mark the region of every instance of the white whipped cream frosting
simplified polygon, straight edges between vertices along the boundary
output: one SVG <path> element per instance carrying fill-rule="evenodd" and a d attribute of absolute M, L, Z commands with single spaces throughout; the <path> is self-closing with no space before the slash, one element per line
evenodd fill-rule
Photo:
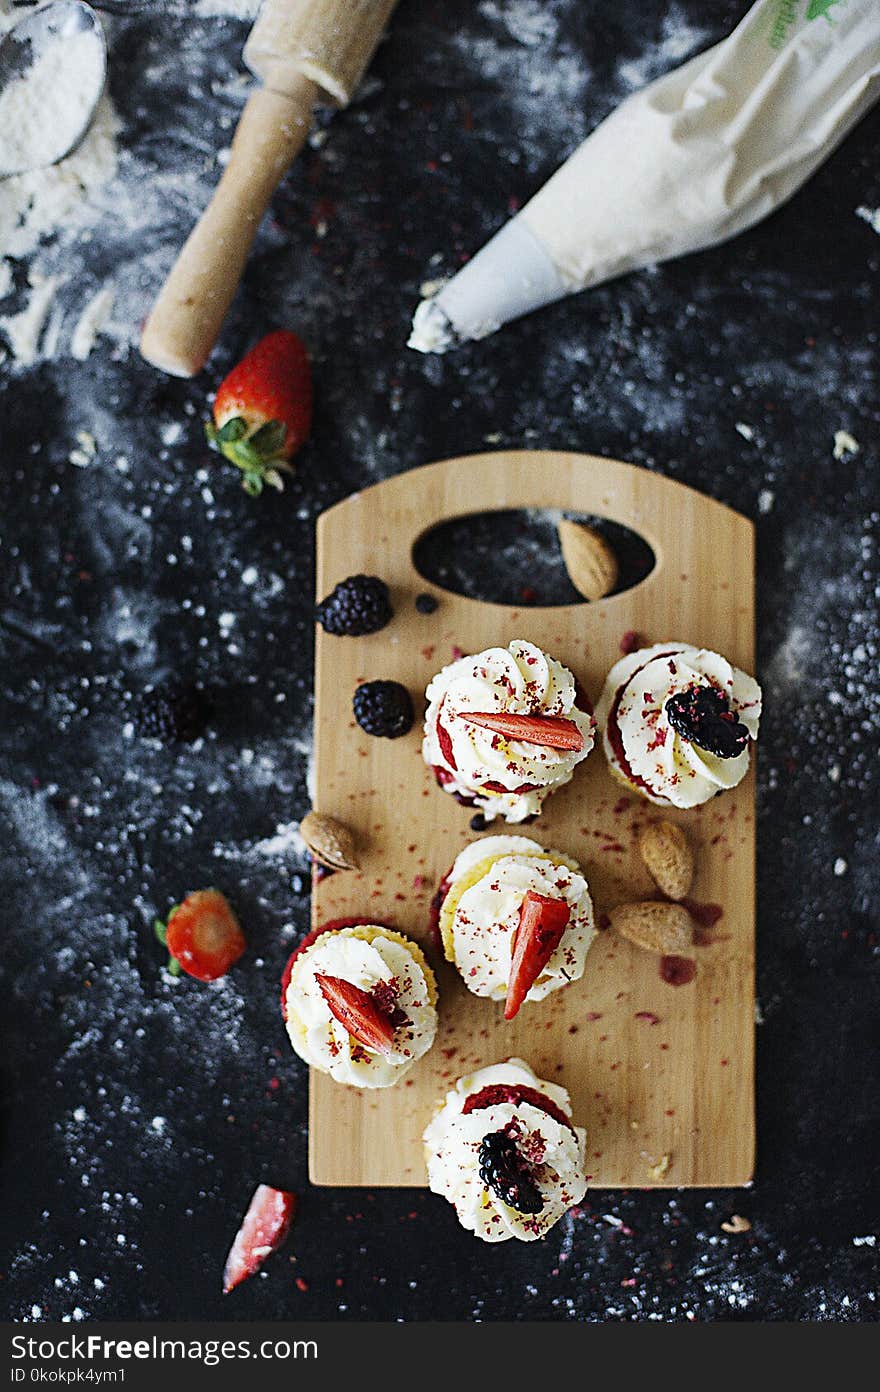
<path fill-rule="evenodd" d="M 586 1135 L 584 1129 L 570 1129 L 531 1103 L 504 1102 L 463 1114 L 465 1099 L 488 1086 L 499 1083 L 520 1084 L 539 1090 L 570 1118 L 572 1105 L 565 1089 L 539 1079 L 525 1061 L 513 1057 L 506 1062 L 487 1067 L 459 1080 L 423 1134 L 430 1189 L 453 1203 L 462 1226 L 487 1242 L 500 1242 L 513 1238 L 529 1242 L 543 1237 L 586 1193 L 585 1153 Z M 509 1128 L 522 1154 L 528 1157 L 532 1176 L 545 1202 L 539 1214 L 524 1214 L 506 1205 L 479 1175 L 479 1147 L 486 1134 Z"/>
<path fill-rule="evenodd" d="M 349 928 L 323 933 L 294 963 L 285 999 L 287 1029 L 294 1050 L 307 1064 L 328 1074 L 338 1082 L 361 1088 L 390 1087 L 407 1073 L 413 1063 L 430 1049 L 437 1030 L 437 1011 L 431 1000 L 424 971 L 406 945 L 395 938 L 381 935 L 368 942 L 356 935 L 361 930 Z M 388 1055 L 372 1051 L 353 1038 L 331 1012 L 315 978 L 316 974 L 340 977 L 369 993 L 379 982 L 396 983 L 396 1006 L 410 1023 L 397 1027 L 392 1048 Z"/>
<path fill-rule="evenodd" d="M 750 765 L 749 745 L 733 759 L 721 759 L 680 736 L 671 726 L 664 705 L 673 694 L 686 691 L 696 685 L 713 685 L 723 692 L 736 719 L 746 727 L 752 740 L 757 739 L 761 710 L 761 690 L 757 682 L 717 653 L 670 640 L 629 654 L 615 664 L 608 675 L 596 713 L 607 758 L 612 769 L 630 782 L 609 739 L 608 724 L 617 694 L 623 688 L 616 717 L 626 759 L 633 774 L 647 786 L 637 788 L 652 802 L 686 808 L 704 803 L 720 791 L 739 785 Z"/>
<path fill-rule="evenodd" d="M 444 790 L 464 796 L 490 820 L 499 815 L 512 824 L 539 813 L 547 794 L 569 782 L 577 765 L 591 752 L 595 738 L 595 723 L 591 715 L 576 708 L 575 681 L 570 671 L 533 644 L 515 639 L 507 648 L 495 647 L 450 663 L 428 685 L 423 756 L 429 766 L 442 769 L 448 777 Z M 559 716 L 574 721 L 585 741 L 581 751 L 560 750 L 510 739 L 459 718 L 466 711 Z M 438 717 L 450 736 L 455 768 L 445 758 L 438 734 Z M 487 782 L 498 784 L 503 791 L 485 788 Z M 530 785 L 531 791 L 517 792 L 524 785 Z"/>
<path fill-rule="evenodd" d="M 473 873 L 484 860 L 496 858 L 480 879 L 461 894 L 452 924 L 454 960 L 468 989 L 477 995 L 500 1001 L 506 998 L 514 940 L 523 901 L 528 891 L 567 902 L 570 910 L 570 921 L 560 942 L 525 999 L 534 1002 L 582 977 L 587 953 L 596 935 L 592 902 L 587 882 L 576 863 L 526 837 L 494 836 L 472 843 L 459 854 L 451 870 L 449 892 Z"/>

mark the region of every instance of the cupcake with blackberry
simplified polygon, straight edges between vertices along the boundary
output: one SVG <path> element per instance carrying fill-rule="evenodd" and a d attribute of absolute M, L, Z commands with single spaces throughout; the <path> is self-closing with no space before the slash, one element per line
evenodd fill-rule
<path fill-rule="evenodd" d="M 635 651 L 618 661 L 609 672 L 596 713 L 609 766 L 617 780 L 655 804 L 689 808 L 705 803 L 716 794 L 739 785 L 749 768 L 751 743 L 757 738 L 761 711 L 761 690 L 757 682 L 716 652 L 672 641 Z"/>
<path fill-rule="evenodd" d="M 380 1088 L 395 1085 L 432 1046 L 437 1028 L 437 990 L 434 975 L 418 945 L 386 926 L 353 920 L 339 920 L 309 934 L 289 960 L 282 984 L 282 1012 L 293 1049 L 305 1062 L 339 1082 L 360 1088 Z"/>
<path fill-rule="evenodd" d="M 435 906 L 439 934 L 447 960 L 455 964 L 470 992 L 505 1004 L 505 1019 L 513 1019 L 524 1001 L 537 1001 L 583 976 L 587 954 L 596 934 L 593 907 L 587 882 L 576 861 L 523 836 L 495 836 L 476 841 L 461 852 L 441 884 Z"/>
<path fill-rule="evenodd" d="M 595 724 L 589 711 L 578 708 L 575 678 L 567 668 L 531 643 L 514 639 L 507 648 L 497 647 L 454 661 L 433 678 L 428 687 L 423 756 L 441 787 L 460 801 L 479 810 L 488 821 L 500 816 L 512 824 L 536 817 L 550 793 L 570 782 L 577 765 L 589 755 L 595 739 Z"/>
<path fill-rule="evenodd" d="M 427 1127 L 423 1136 L 430 1189 L 453 1204 L 461 1225 L 488 1243 L 510 1240 L 535 1241 L 544 1236 L 586 1194 L 585 1152 L 586 1132 L 572 1124 L 570 1097 L 563 1087 L 539 1079 L 525 1061 L 513 1058 L 458 1080 Z"/>

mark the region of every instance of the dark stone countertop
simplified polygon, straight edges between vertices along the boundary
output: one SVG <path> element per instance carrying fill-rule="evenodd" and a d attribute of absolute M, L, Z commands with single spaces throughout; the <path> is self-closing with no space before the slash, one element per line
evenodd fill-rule
<path fill-rule="evenodd" d="M 357 103 L 326 126 L 280 189 L 210 370 L 193 383 L 160 378 L 135 353 L 137 326 L 191 220 L 207 198 L 244 93 L 239 54 L 247 25 L 180 4 L 109 22 L 119 174 L 29 257 L 16 259 L 0 318 L 26 308 L 28 270 L 63 277 L 36 363 L 0 365 L 0 529 L 2 537 L 0 857 L 4 886 L 5 1309 L 16 1320 L 97 1317 L 642 1320 L 873 1320 L 875 1174 L 877 919 L 870 883 L 877 819 L 877 231 L 855 210 L 880 204 L 875 111 L 782 212 L 727 246 L 596 289 L 443 359 L 419 357 L 402 346 L 421 281 L 454 270 L 628 91 L 726 33 L 744 3 L 404 0 Z M 305 809 L 311 714 L 313 528 L 318 512 L 353 489 L 435 458 L 483 449 L 487 443 L 581 449 L 622 457 L 699 487 L 757 520 L 759 668 L 767 699 L 760 758 L 757 1180 L 746 1192 L 596 1192 L 541 1245 L 486 1249 L 458 1228 L 452 1209 L 426 1192 L 312 1190 L 306 1178 L 306 1074 L 287 1046 L 275 1001 L 280 967 L 307 922 L 307 873 L 289 833 Z M 313 354 L 317 394 L 315 429 L 286 494 L 252 503 L 205 449 L 200 422 L 218 377 L 259 334 L 280 323 L 298 329 Z M 213 989 L 165 978 L 150 922 L 187 888 L 213 882 L 231 894 L 247 927 L 252 951 Z M 166 673 L 194 675 L 214 688 L 216 715 L 202 744 L 170 753 L 130 735 L 127 693 Z M 232 1297 L 220 1297 L 222 1261 L 254 1184 L 265 1178 L 303 1196 L 290 1247 Z M 109 282 L 116 298 L 108 325 L 84 363 L 70 358 L 71 328 L 87 299 Z M 833 457 L 836 430 L 861 443 L 856 456 Z M 730 1237 L 719 1225 L 737 1212 L 752 1230 Z"/>

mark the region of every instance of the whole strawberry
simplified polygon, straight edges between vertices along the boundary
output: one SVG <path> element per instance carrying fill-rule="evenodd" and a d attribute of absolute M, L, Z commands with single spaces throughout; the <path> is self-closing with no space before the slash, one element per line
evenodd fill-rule
<path fill-rule="evenodd" d="M 156 936 L 169 952 L 168 969 L 171 975 L 178 976 L 182 970 L 199 981 L 210 982 L 222 977 L 246 950 L 246 941 L 234 912 L 223 895 L 216 888 L 191 892 L 180 904 L 173 907 L 164 923 L 157 919 L 154 924 Z"/>
<path fill-rule="evenodd" d="M 312 414 L 312 377 L 306 350 L 300 339 L 291 331 L 279 330 L 261 339 L 221 383 L 213 407 L 213 420 L 205 424 L 209 443 L 242 471 L 244 488 L 252 496 L 258 496 L 266 484 L 280 490 L 284 487 L 280 470 L 291 471 L 289 461 L 300 448 L 309 434 Z"/>

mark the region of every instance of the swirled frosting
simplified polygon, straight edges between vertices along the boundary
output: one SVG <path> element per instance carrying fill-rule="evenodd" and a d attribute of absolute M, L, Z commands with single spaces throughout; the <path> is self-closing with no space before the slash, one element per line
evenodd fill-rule
<path fill-rule="evenodd" d="M 497 647 L 454 661 L 433 678 L 428 687 L 423 756 L 445 790 L 478 807 L 489 820 L 499 815 L 512 824 L 538 814 L 549 793 L 569 782 L 578 763 L 587 757 L 595 741 L 595 724 L 591 715 L 576 708 L 575 680 L 571 672 L 532 643 L 515 639 L 507 648 Z M 562 750 L 510 738 L 467 722 L 461 715 L 466 711 L 563 717 L 575 723 L 584 740 L 580 750 Z"/>
<path fill-rule="evenodd" d="M 523 902 L 528 891 L 567 902 L 571 915 L 561 941 L 526 996 L 526 1001 L 537 1001 L 583 976 L 587 953 L 596 934 L 589 887 L 576 862 L 525 837 L 497 836 L 476 841 L 459 853 L 448 878 L 448 890 L 439 916 L 446 957 L 455 963 L 468 989 L 477 995 L 503 1001 L 507 993 L 514 939 Z"/>
<path fill-rule="evenodd" d="M 436 992 L 433 976 L 418 947 L 389 929 L 368 926 L 326 931 L 294 960 L 285 998 L 285 1015 L 288 1033 L 294 1049 L 305 1062 L 342 1083 L 361 1088 L 389 1087 L 398 1081 L 432 1045 L 437 1029 Z M 317 974 L 338 977 L 363 989 L 394 1009 L 396 1025 L 392 1047 L 387 1055 L 375 1052 L 352 1037 L 332 1013 L 315 978 Z"/>
<path fill-rule="evenodd" d="M 515 1239 L 532 1242 L 544 1236 L 586 1192 L 585 1155 L 586 1131 L 561 1122 L 559 1113 L 570 1119 L 572 1105 L 565 1089 L 540 1079 L 522 1059 L 513 1058 L 458 1080 L 423 1135 L 430 1189 L 454 1204 L 461 1225 L 488 1243 Z M 480 1175 L 480 1148 L 485 1136 L 501 1131 L 510 1135 L 543 1202 L 539 1212 L 523 1213 L 505 1203 Z M 491 1086 L 501 1095 L 506 1089 L 497 1085 L 533 1090 L 547 1099 L 556 1115 L 550 1115 L 533 1100 L 498 1100 L 465 1112 L 467 1100 Z"/>
<path fill-rule="evenodd" d="M 715 652 L 672 641 L 635 651 L 616 662 L 609 674 L 595 715 L 603 733 L 603 745 L 612 771 L 652 802 L 685 808 L 700 805 L 722 790 L 735 787 L 745 776 L 750 760 L 749 745 L 733 758 L 723 758 L 707 751 L 672 727 L 665 705 L 672 696 L 709 685 L 724 695 L 732 717 L 746 727 L 750 741 L 757 738 L 761 709 L 761 689 L 756 681 Z"/>

